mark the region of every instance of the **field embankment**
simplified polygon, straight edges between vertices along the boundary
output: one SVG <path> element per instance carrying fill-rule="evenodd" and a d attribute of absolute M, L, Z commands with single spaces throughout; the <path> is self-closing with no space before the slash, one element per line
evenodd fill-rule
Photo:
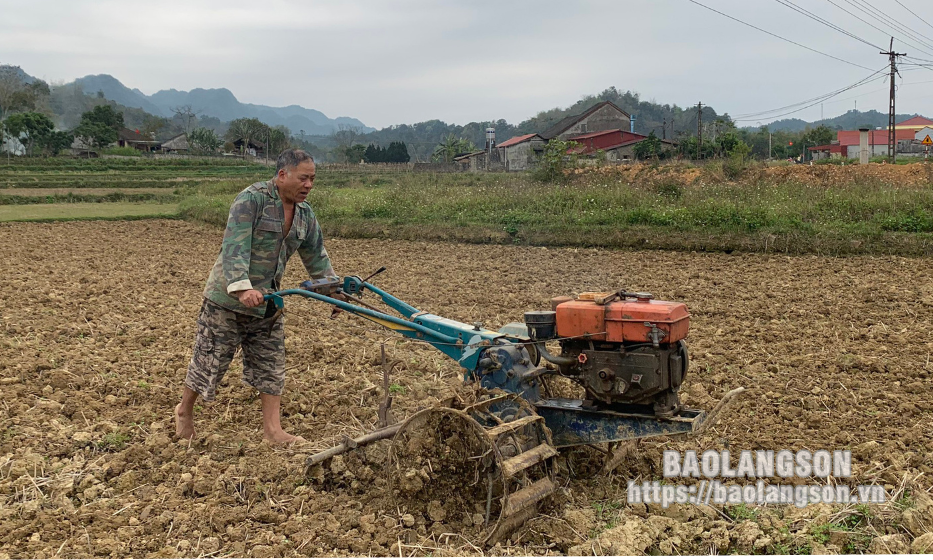
<path fill-rule="evenodd" d="M 843 255 L 848 254 L 927 255 L 933 253 L 933 165 L 918 163 L 903 165 L 754 166 L 738 171 L 715 161 L 700 167 L 684 163 L 576 169 L 563 184 L 540 183 L 527 174 L 377 173 L 319 168 L 318 180 L 309 200 L 328 236 L 450 241 L 531 245 Z M 236 160 L 132 159 L 77 160 L 63 159 L 19 159 L 0 167 L 0 217 L 1 221 L 116 218 L 146 215 L 178 215 L 188 220 L 223 226 L 232 198 L 248 184 L 272 176 L 272 168 Z M 142 205 L 159 205 L 158 211 L 143 210 Z"/>
<path fill-rule="evenodd" d="M 791 254 L 886 254 L 923 255 L 933 253 L 933 167 L 924 164 L 849 166 L 793 166 L 752 168 L 731 180 L 718 163 L 703 167 L 637 165 L 588 170 L 574 174 L 563 184 L 542 184 L 523 174 L 329 174 L 324 167 L 309 200 L 327 233 L 338 236 L 537 245 L 717 251 L 777 252 Z M 181 215 L 187 218 L 222 226 L 235 190 L 208 184 L 181 204 Z"/>

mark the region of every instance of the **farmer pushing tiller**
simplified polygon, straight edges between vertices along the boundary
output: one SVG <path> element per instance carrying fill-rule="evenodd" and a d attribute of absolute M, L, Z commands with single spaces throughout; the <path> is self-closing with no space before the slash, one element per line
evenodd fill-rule
<path fill-rule="evenodd" d="M 284 295 L 299 295 L 335 306 L 334 313 L 342 311 L 373 321 L 405 337 L 430 344 L 465 368 L 464 380 L 477 388 L 472 398 L 448 406 L 425 409 L 404 420 L 308 458 L 308 467 L 355 447 L 392 437 L 389 451 L 391 492 L 400 499 L 431 494 L 482 516 L 487 542 L 495 542 L 534 515 L 541 501 L 556 490 L 554 460 L 562 447 L 604 444 L 610 456 L 619 442 L 653 436 L 697 433 L 741 388 L 728 393 L 711 414 L 683 408 L 678 395 L 688 368 L 687 336 L 690 316 L 684 304 L 654 300 L 650 294 L 622 291 L 553 298 L 551 310 L 526 312 L 523 323 L 510 323 L 496 331 L 423 312 L 369 283 L 371 277 L 336 277 L 322 241 L 321 229 L 305 199 L 313 186 L 315 166 L 310 154 L 290 148 L 279 156 L 275 178 L 245 188 L 231 206 L 222 248 L 208 280 L 182 401 L 175 409 L 178 437 L 193 438 L 192 409 L 198 396 L 210 401 L 238 346 L 243 348 L 244 380 L 260 392 L 265 438 L 278 444 L 302 440 L 280 428 L 279 410 L 284 380 Z M 298 289 L 278 290 L 288 260 L 297 251 L 311 279 Z M 564 378 L 584 389 L 584 399 L 550 397 L 549 380 Z M 379 296 L 386 310 L 380 310 L 360 299 L 367 290 Z M 387 400 L 379 412 L 384 424 L 389 416 Z M 560 345 L 558 355 L 548 352 L 547 341 Z"/>

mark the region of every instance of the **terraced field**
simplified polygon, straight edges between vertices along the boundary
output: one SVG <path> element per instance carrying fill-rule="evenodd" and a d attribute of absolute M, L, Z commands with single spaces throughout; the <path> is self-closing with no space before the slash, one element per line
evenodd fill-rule
<path fill-rule="evenodd" d="M 42 159 L 36 158 L 0 163 L 0 221 L 63 220 L 130 218 L 178 215 L 178 202 L 188 195 L 205 190 L 223 190 L 224 181 L 234 181 L 238 188 L 270 175 L 270 169 L 266 166 L 234 160 L 161 159 L 135 158 L 85 160 L 65 158 Z"/>

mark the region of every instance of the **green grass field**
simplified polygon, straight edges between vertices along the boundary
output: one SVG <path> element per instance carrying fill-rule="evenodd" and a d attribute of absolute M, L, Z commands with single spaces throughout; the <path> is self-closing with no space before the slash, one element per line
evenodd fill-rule
<path fill-rule="evenodd" d="M 0 206 L 0 222 L 21 221 L 60 221 L 106 219 L 138 219 L 150 217 L 178 217 L 178 204 L 138 203 L 62 203 L 58 204 L 13 205 Z"/>
<path fill-rule="evenodd" d="M 540 183 L 528 174 L 473 174 L 329 172 L 323 165 L 309 200 L 327 235 L 520 244 L 648 248 L 682 250 L 732 250 L 836 254 L 861 253 L 894 254 L 933 254 L 933 168 L 919 164 L 907 175 L 886 175 L 893 167 L 821 166 L 780 169 L 778 175 L 756 167 L 728 180 L 722 162 L 696 167 L 687 163 L 622 168 L 618 171 L 582 173 L 562 183 Z M 248 184 L 272 176 L 272 168 L 217 160 L 211 165 L 193 160 L 61 160 L 15 160 L 14 165 L 0 165 L 0 190 L 0 221 L 16 219 L 95 219 L 177 214 L 183 218 L 223 227 L 232 198 Z M 31 186 L 11 187 L 27 180 Z"/>

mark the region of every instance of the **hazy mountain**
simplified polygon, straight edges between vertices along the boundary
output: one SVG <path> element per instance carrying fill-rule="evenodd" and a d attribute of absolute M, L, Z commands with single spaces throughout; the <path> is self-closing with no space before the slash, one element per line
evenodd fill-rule
<path fill-rule="evenodd" d="M 807 127 L 812 128 L 823 125 L 835 130 L 855 130 L 864 126 L 871 128 L 888 128 L 888 114 L 874 110 L 864 111 L 851 110 L 837 117 L 809 122 L 799 119 L 783 119 L 767 124 L 769 130 L 775 132 L 779 131 L 794 132 L 804 131 Z M 897 123 L 918 115 L 916 114 L 896 114 L 895 119 Z M 744 127 L 750 130 L 757 130 L 757 127 Z"/>
<path fill-rule="evenodd" d="M 19 80 L 26 84 L 34 83 L 37 79 L 23 71 L 19 66 L 0 64 L 0 72 L 6 73 L 8 72 L 15 76 L 19 78 Z"/>
<path fill-rule="evenodd" d="M 153 115 L 166 116 L 172 116 L 163 112 L 156 104 L 149 101 L 147 97 L 138 90 L 128 88 L 115 78 L 106 74 L 84 76 L 74 81 L 80 86 L 85 94 L 93 96 L 99 92 L 107 99 L 128 107 L 140 108 Z"/>
<path fill-rule="evenodd" d="M 136 107 L 158 116 L 169 117 L 174 115 L 173 108 L 190 105 L 192 110 L 202 115 L 215 117 L 223 121 L 230 121 L 239 118 L 256 118 L 271 126 L 285 125 L 296 135 L 303 129 L 307 135 L 328 135 L 341 125 L 356 127 L 365 133 L 375 130 L 356 119 L 348 117 L 329 118 L 319 111 L 295 105 L 279 107 L 242 103 L 227 89 L 205 89 L 197 88 L 190 91 L 162 90 L 149 97 L 137 89 L 128 88 L 115 78 L 107 74 L 88 76 L 75 80 L 88 95 L 101 91 L 104 97 L 127 107 Z"/>

